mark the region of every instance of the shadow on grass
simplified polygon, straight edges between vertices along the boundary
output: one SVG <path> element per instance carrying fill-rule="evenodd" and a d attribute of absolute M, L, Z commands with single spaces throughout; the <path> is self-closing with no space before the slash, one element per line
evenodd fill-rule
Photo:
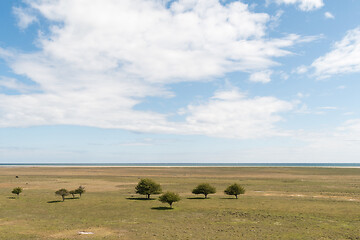
<path fill-rule="evenodd" d="M 76 199 L 79 199 L 79 197 L 70 197 L 68 198 L 64 198 L 70 200 Z"/>
<path fill-rule="evenodd" d="M 186 199 L 195 200 L 201 200 L 208 199 L 210 198 L 198 197 L 189 197 Z"/>
<path fill-rule="evenodd" d="M 167 207 L 153 207 L 150 209 L 155 210 L 173 210 L 173 208 Z"/>
<path fill-rule="evenodd" d="M 8 197 L 8 199 L 16 199 L 16 197 Z"/>
<path fill-rule="evenodd" d="M 233 197 L 234 198 L 230 197 L 222 197 L 224 198 L 219 198 L 222 199 L 235 200 L 237 200 L 237 198 Z"/>
<path fill-rule="evenodd" d="M 46 203 L 55 203 L 64 202 L 60 200 L 55 200 L 53 201 L 49 201 Z"/>
<path fill-rule="evenodd" d="M 133 197 L 129 197 L 125 199 L 132 200 L 139 200 L 144 201 L 157 200 L 153 198 L 147 199 L 149 198 L 139 198 Z"/>

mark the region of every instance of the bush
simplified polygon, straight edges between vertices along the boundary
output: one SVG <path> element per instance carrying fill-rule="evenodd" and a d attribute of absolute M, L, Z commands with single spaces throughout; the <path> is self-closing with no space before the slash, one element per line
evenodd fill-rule
<path fill-rule="evenodd" d="M 216 193 L 216 188 L 207 183 L 202 183 L 204 184 L 200 184 L 194 189 L 193 189 L 192 193 L 195 194 L 204 194 L 205 198 L 207 198 L 207 195 L 210 194 Z"/>
<path fill-rule="evenodd" d="M 147 198 L 150 199 L 150 195 L 153 194 L 160 194 L 162 191 L 160 184 L 157 184 L 157 183 L 150 179 L 146 178 L 147 179 L 141 179 L 138 184 L 135 188 L 137 194 L 146 195 L 147 195 Z"/>
<path fill-rule="evenodd" d="M 164 202 L 162 203 L 167 203 L 171 206 L 169 207 L 172 208 L 172 204 L 175 202 L 177 202 L 181 200 L 180 196 L 176 193 L 171 192 L 167 192 L 165 193 L 159 197 L 159 201 Z"/>
<path fill-rule="evenodd" d="M 13 189 L 12 192 L 12 193 L 17 195 L 19 198 L 19 194 L 24 190 L 20 187 L 17 187 Z"/>
<path fill-rule="evenodd" d="M 241 185 L 235 183 L 227 187 L 224 191 L 225 194 L 230 195 L 234 195 L 236 198 L 237 200 L 238 196 L 238 195 L 246 193 L 245 192 L 245 191 L 244 187 L 240 186 Z"/>
<path fill-rule="evenodd" d="M 76 189 L 75 190 L 75 194 L 79 194 L 81 198 L 81 196 L 82 194 L 86 192 L 85 189 L 85 187 L 81 186 L 80 186 Z"/>
<path fill-rule="evenodd" d="M 68 190 L 67 190 L 63 188 L 61 189 L 59 189 L 59 190 L 55 192 L 55 194 L 61 196 L 63 201 L 65 200 L 65 196 L 68 196 L 69 194 Z"/>

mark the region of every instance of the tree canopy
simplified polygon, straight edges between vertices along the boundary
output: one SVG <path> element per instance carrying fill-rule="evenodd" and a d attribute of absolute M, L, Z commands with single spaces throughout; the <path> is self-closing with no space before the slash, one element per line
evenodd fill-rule
<path fill-rule="evenodd" d="M 69 191 L 63 188 L 61 189 L 59 189 L 59 190 L 55 192 L 55 194 L 61 196 L 63 201 L 65 200 L 65 196 L 68 196 L 69 195 Z"/>
<path fill-rule="evenodd" d="M 164 203 L 168 203 L 172 209 L 172 204 L 175 202 L 177 202 L 181 200 L 180 196 L 176 193 L 172 192 L 167 192 L 165 193 L 159 197 L 159 201 L 163 202 Z"/>
<path fill-rule="evenodd" d="M 18 197 L 19 195 L 23 190 L 21 187 L 17 187 L 13 189 L 12 192 L 12 193 L 17 195 Z"/>
<path fill-rule="evenodd" d="M 224 191 L 225 194 L 230 195 L 234 195 L 237 199 L 238 197 L 238 195 L 246 193 L 245 192 L 245 188 L 240 185 L 236 183 L 233 184 L 227 187 Z"/>
<path fill-rule="evenodd" d="M 85 189 L 85 187 L 81 186 L 80 186 L 76 189 L 75 190 L 75 194 L 79 194 L 81 198 L 81 196 L 82 194 L 86 192 Z"/>
<path fill-rule="evenodd" d="M 200 184 L 194 189 L 193 189 L 192 193 L 195 194 L 204 194 L 205 198 L 207 198 L 207 195 L 210 194 L 216 193 L 216 188 L 207 183 L 202 183 L 204 184 Z"/>
<path fill-rule="evenodd" d="M 138 184 L 135 188 L 137 194 L 146 195 L 149 200 L 151 194 L 160 194 L 162 191 L 160 184 L 159 184 L 155 182 L 151 179 L 145 178 L 146 179 L 141 179 Z"/>

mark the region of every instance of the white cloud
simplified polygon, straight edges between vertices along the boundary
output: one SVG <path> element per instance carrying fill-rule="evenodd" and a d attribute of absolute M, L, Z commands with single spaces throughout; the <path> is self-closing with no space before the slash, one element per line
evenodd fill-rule
<path fill-rule="evenodd" d="M 307 72 L 308 71 L 308 67 L 304 65 L 302 65 L 298 67 L 294 70 L 292 71 L 295 73 L 299 74 L 303 74 Z"/>
<path fill-rule="evenodd" d="M 279 114 L 293 109 L 293 104 L 289 102 L 283 101 L 273 97 L 262 97 L 248 98 L 236 89 L 232 89 L 227 91 L 219 91 L 207 102 L 195 105 L 190 105 L 183 111 L 189 115 L 186 118 L 186 130 L 195 134 L 201 134 L 218 137 L 241 138 L 245 139 L 281 135 L 287 135 L 287 133 L 275 128 L 274 124 L 282 120 Z"/>
<path fill-rule="evenodd" d="M 280 119 L 275 113 L 290 108 L 290 104 L 271 97 L 238 100 L 212 99 L 208 104 L 197 106 L 189 105 L 187 121 L 183 123 L 175 123 L 167 121 L 167 115 L 149 111 L 134 110 L 135 106 L 142 102 L 143 98 L 153 96 L 166 98 L 174 95 L 167 90 L 167 84 L 186 81 L 203 81 L 235 71 L 258 72 L 269 78 L 271 73 L 270 68 L 279 64 L 273 58 L 292 54 L 286 48 L 300 42 L 306 42 L 311 40 L 292 34 L 280 39 L 269 39 L 266 34 L 269 18 L 268 14 L 251 12 L 246 4 L 235 2 L 223 5 L 217 0 L 181 0 L 171 3 L 170 9 L 165 7 L 166 1 L 125 0 L 121 1 L 99 0 L 88 1 L 84 0 L 73 1 L 69 0 L 55 1 L 40 0 L 28 2 L 30 11 L 37 12 L 50 23 L 48 34 L 41 33 L 37 41 L 41 50 L 31 53 L 22 53 L 0 49 L 0 55 L 5 58 L 14 73 L 28 78 L 38 85 L 39 92 L 33 93 L 26 93 L 14 96 L 0 94 L 0 127 L 67 124 L 111 128 L 120 128 L 135 131 L 189 134 L 200 133 L 227 137 L 228 127 L 234 127 L 238 123 L 244 123 L 247 115 L 260 130 L 248 137 L 259 136 L 262 129 L 265 135 L 276 134 L 271 125 Z M 224 111 L 224 126 L 210 134 L 205 128 L 211 123 L 202 124 L 197 120 L 202 118 L 194 109 L 209 113 L 211 109 Z M 255 112 L 248 111 L 238 122 L 226 109 L 242 110 L 248 103 Z M 245 130 L 236 130 L 233 136 L 246 137 Z M 240 104 L 243 108 L 235 107 L 236 102 Z"/>
<path fill-rule="evenodd" d="M 284 4 L 288 5 L 290 4 L 294 4 L 298 5 L 299 9 L 303 11 L 310 11 L 318 9 L 324 6 L 323 0 L 266 0 L 269 1 L 274 1 L 278 4 Z"/>
<path fill-rule="evenodd" d="M 334 19 L 335 18 L 333 14 L 329 12 L 325 12 L 324 14 L 325 18 L 330 19 Z"/>
<path fill-rule="evenodd" d="M 311 66 L 315 68 L 315 74 L 320 78 L 326 78 L 336 74 L 350 73 L 359 72 L 360 70 L 360 29 L 359 27 L 352 30 L 348 31 L 344 38 L 340 41 L 335 43 L 332 50 L 324 56 L 320 57 L 313 62 Z"/>
<path fill-rule="evenodd" d="M 15 7 L 13 9 L 13 13 L 14 13 L 17 19 L 17 23 L 20 28 L 23 29 L 27 28 L 30 24 L 37 21 L 37 17 L 33 14 L 27 9 Z"/>
<path fill-rule="evenodd" d="M 27 84 L 22 83 L 17 80 L 13 78 L 4 77 L 0 77 L 0 89 L 3 88 L 9 89 L 10 90 L 14 90 L 23 93 L 29 92 L 37 90 L 37 87 L 35 86 L 31 86 Z"/>
<path fill-rule="evenodd" d="M 337 107 L 329 106 L 325 106 L 323 107 L 319 107 L 320 109 L 327 110 L 337 110 L 338 108 Z"/>
<path fill-rule="evenodd" d="M 266 71 L 256 72 L 251 74 L 249 78 L 250 81 L 255 82 L 267 83 L 271 81 L 271 77 L 272 71 L 268 70 L 264 70 Z"/>

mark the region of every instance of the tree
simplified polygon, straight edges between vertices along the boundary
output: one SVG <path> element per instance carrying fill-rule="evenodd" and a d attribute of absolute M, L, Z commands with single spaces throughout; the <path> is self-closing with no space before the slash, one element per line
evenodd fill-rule
<path fill-rule="evenodd" d="M 141 179 L 138 184 L 135 188 L 137 194 L 146 195 L 147 195 L 147 198 L 150 199 L 150 195 L 153 194 L 160 194 L 162 191 L 160 184 L 158 184 L 152 180 L 147 178 L 143 179 Z"/>
<path fill-rule="evenodd" d="M 245 188 L 240 185 L 236 183 L 233 184 L 227 187 L 224 191 L 225 194 L 230 195 L 234 195 L 236 198 L 237 200 L 238 196 L 238 195 L 246 193 L 245 192 Z"/>
<path fill-rule="evenodd" d="M 61 196 L 63 201 L 65 200 L 65 196 L 68 196 L 69 195 L 69 191 L 63 188 L 61 189 L 59 189 L 59 190 L 55 192 L 55 194 Z"/>
<path fill-rule="evenodd" d="M 76 191 L 76 190 L 72 190 L 68 192 L 74 197 L 72 198 L 75 198 L 75 194 L 77 194 Z"/>
<path fill-rule="evenodd" d="M 216 193 L 216 188 L 207 183 L 202 183 L 204 184 L 200 184 L 194 189 L 193 189 L 192 193 L 195 194 L 204 194 L 205 198 L 207 198 L 207 195 L 210 194 Z"/>
<path fill-rule="evenodd" d="M 80 196 L 80 198 L 82 194 L 85 193 L 85 187 L 81 186 L 80 186 L 76 189 L 75 190 L 75 194 L 79 194 Z"/>
<path fill-rule="evenodd" d="M 165 193 L 159 197 L 159 201 L 164 202 L 162 203 L 167 203 L 171 206 L 169 207 L 172 208 L 172 204 L 175 202 L 177 202 L 181 200 L 180 196 L 176 193 L 171 192 L 167 192 Z"/>
<path fill-rule="evenodd" d="M 13 189 L 12 192 L 12 193 L 17 195 L 19 198 L 19 194 L 24 190 L 20 187 L 17 187 Z"/>

